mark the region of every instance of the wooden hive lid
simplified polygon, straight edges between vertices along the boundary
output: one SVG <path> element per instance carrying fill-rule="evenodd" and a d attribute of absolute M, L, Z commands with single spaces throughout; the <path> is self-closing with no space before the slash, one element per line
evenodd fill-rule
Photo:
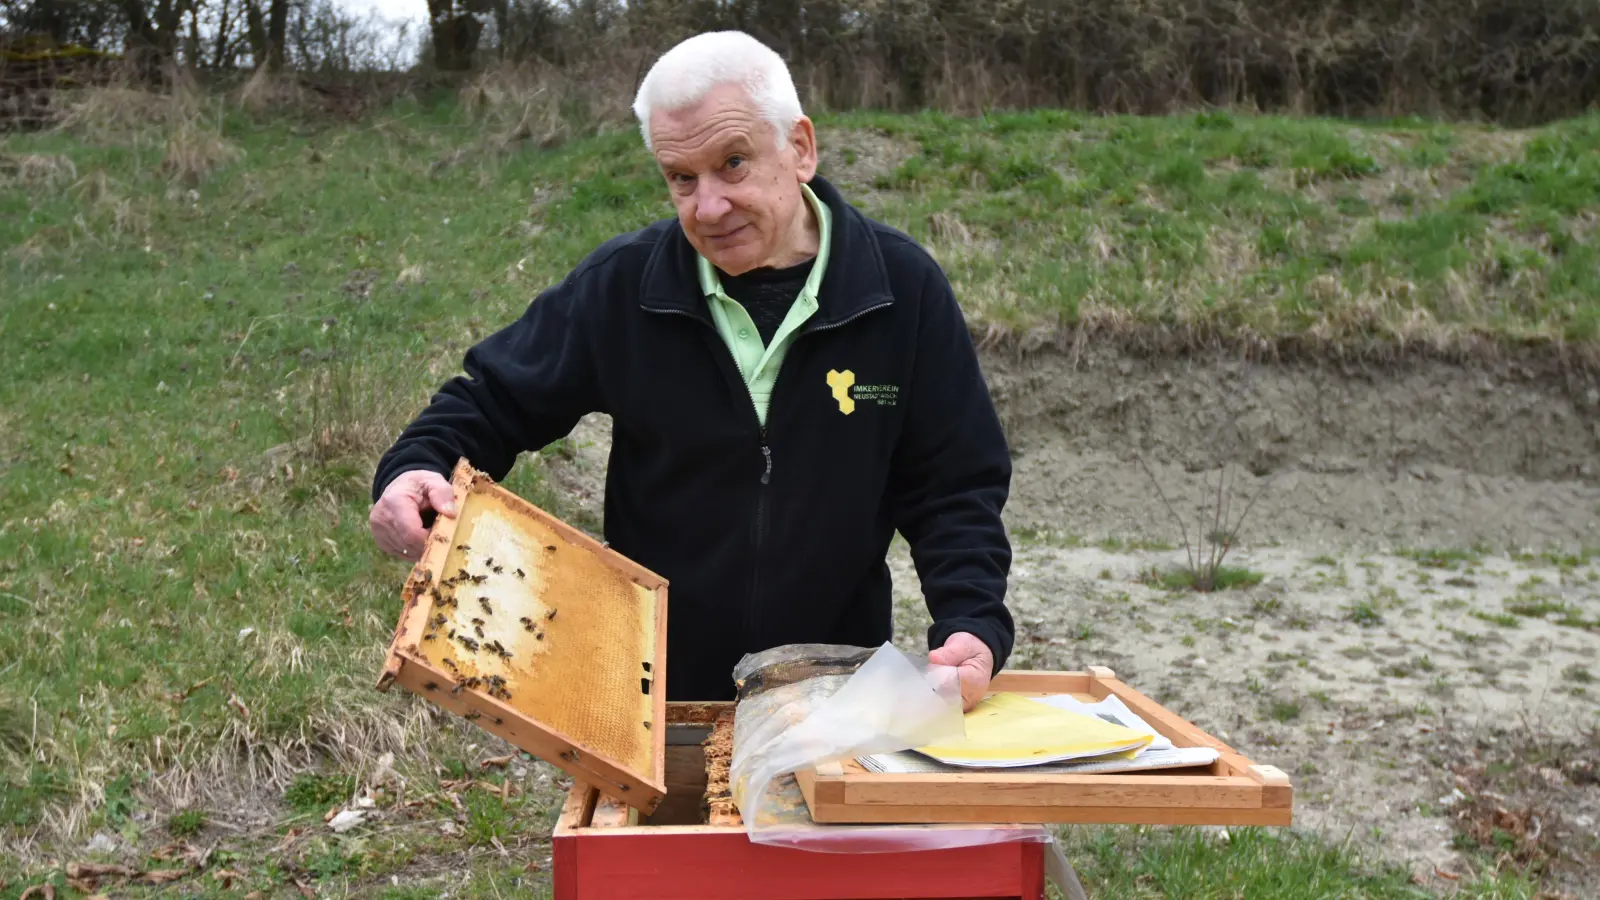
<path fill-rule="evenodd" d="M 422 555 L 403 587 L 404 606 L 378 687 L 401 686 L 631 806 L 652 812 L 665 794 L 665 716 L 666 580 L 506 490 L 462 459 L 452 475 L 457 516 L 436 516 Z"/>

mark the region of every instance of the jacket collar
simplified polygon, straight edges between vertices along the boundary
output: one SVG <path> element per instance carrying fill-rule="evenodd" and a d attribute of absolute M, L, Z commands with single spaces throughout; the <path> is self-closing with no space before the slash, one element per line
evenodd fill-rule
<path fill-rule="evenodd" d="M 807 185 L 832 214 L 832 233 L 824 272 L 817 296 L 818 311 L 807 323 L 806 329 L 835 325 L 873 307 L 893 300 L 887 270 L 869 220 L 845 201 L 837 189 L 818 174 Z M 710 322 L 709 312 L 699 276 L 696 251 L 688 241 L 679 222 L 672 219 L 645 266 L 641 306 L 647 310 L 687 313 Z"/>

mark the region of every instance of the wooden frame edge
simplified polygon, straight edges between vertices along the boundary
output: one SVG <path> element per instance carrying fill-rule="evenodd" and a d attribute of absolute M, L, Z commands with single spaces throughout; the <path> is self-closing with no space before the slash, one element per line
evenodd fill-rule
<path fill-rule="evenodd" d="M 983 808 L 971 804 L 953 809 L 982 810 L 1024 822 L 1045 823 L 1291 825 L 1293 786 L 1288 776 L 1274 766 L 1258 764 L 1119 679 L 1108 666 L 1088 666 L 1082 671 L 1011 670 L 997 674 L 990 687 L 992 691 L 1085 693 L 1099 700 L 1113 695 L 1179 745 L 1216 749 L 1219 755 L 1210 775 L 1197 775 L 1188 785 L 1228 790 L 1231 802 L 1221 805 L 1203 802 L 1190 806 L 1153 805 L 1009 807 L 1002 801 Z M 847 795 L 880 777 L 852 763 L 829 762 L 794 773 L 808 807 L 818 823 L 925 823 L 926 808 L 885 802 L 887 797 L 849 803 L 849 816 L 838 815 Z M 1120 775 L 1088 775 L 1052 777 L 1055 789 L 1088 787 L 1140 789 L 1162 784 L 1169 776 L 1131 773 Z M 1021 774 L 1008 779 L 1001 773 L 996 779 L 1021 784 L 1031 781 Z M 949 775 L 921 776 L 929 784 L 941 784 Z M 899 783 L 919 776 L 895 776 Z M 995 821 L 987 818 L 968 821 Z"/>
<path fill-rule="evenodd" d="M 402 587 L 402 610 L 391 639 L 388 655 L 376 686 L 378 690 L 386 692 L 398 677 L 406 660 L 402 651 L 416 651 L 418 645 L 412 635 L 421 634 L 424 630 L 426 610 L 420 600 L 422 593 L 440 579 L 442 567 L 459 522 L 459 514 L 474 477 L 474 471 L 464 458 L 458 461 L 451 477 L 456 516 L 438 515 L 424 544 L 424 548 Z"/>

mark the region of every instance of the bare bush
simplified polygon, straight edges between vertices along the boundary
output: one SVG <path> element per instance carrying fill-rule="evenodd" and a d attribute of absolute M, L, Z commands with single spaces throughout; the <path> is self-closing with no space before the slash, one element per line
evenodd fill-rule
<path fill-rule="evenodd" d="M 758 36 L 789 59 L 810 106 L 817 108 L 937 108 L 962 114 L 1006 107 L 1053 106 L 1157 114 L 1204 105 L 1340 115 L 1448 114 L 1517 123 L 1582 113 L 1600 99 L 1600 5 L 1587 0 L 1480 0 L 1471 4 L 1434 0 L 1399 5 L 1386 0 L 1078 0 L 979 0 L 961 4 L 890 0 L 793 0 L 784 4 L 746 0 L 712 4 L 654 0 L 560 6 L 546 0 L 521 0 L 512 6 L 509 59 L 539 58 L 565 66 L 603 57 L 612 63 L 655 54 L 694 32 L 735 27 Z"/>

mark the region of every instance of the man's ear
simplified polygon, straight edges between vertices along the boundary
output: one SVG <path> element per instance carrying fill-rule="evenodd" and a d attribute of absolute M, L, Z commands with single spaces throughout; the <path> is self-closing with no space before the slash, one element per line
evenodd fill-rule
<path fill-rule="evenodd" d="M 790 149 L 795 153 L 799 180 L 803 183 L 809 182 L 817 172 L 818 158 L 814 127 L 810 119 L 802 115 L 796 121 L 790 132 L 789 139 Z"/>

